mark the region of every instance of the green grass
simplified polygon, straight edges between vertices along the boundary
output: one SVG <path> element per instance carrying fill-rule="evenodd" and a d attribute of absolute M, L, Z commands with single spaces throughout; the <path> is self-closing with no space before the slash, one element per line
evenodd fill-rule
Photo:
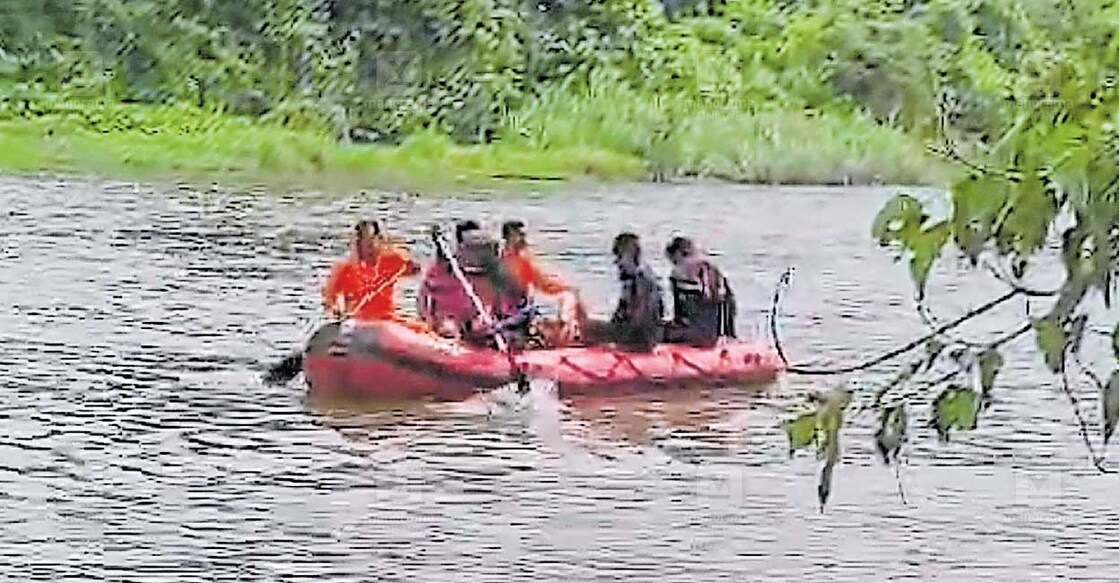
<path fill-rule="evenodd" d="M 515 183 L 574 180 L 587 176 L 608 180 L 641 178 L 643 169 L 639 160 L 593 149 L 526 150 L 505 145 L 461 146 L 435 134 L 419 134 L 398 146 L 344 145 L 313 131 L 287 129 L 229 117 L 206 125 L 161 123 L 135 128 L 99 128 L 68 115 L 50 114 L 35 118 L 10 118 L 0 121 L 0 173 L 63 172 L 143 179 L 182 178 L 332 188 L 372 187 L 423 190 L 508 186 Z"/>
<path fill-rule="evenodd" d="M 0 173 L 62 172 L 150 180 L 176 178 L 262 184 L 280 186 L 348 189 L 365 187 L 434 192 L 470 188 L 507 188 L 531 183 L 539 185 L 588 177 L 610 180 L 634 180 L 643 176 L 642 163 L 634 158 L 591 149 L 525 150 L 500 144 L 484 146 L 458 146 L 442 137 L 419 135 L 398 146 L 342 145 L 314 133 L 273 127 L 232 124 L 200 132 L 159 131 L 151 133 L 134 130 L 98 132 L 47 116 L 39 120 L 0 120 Z"/>
<path fill-rule="evenodd" d="M 650 176 L 713 178 L 737 182 L 789 184 L 857 184 L 880 183 L 903 184 L 943 184 L 947 178 L 947 166 L 927 155 L 922 142 L 896 129 L 880 125 L 868 117 L 845 113 L 812 113 L 774 110 L 744 111 L 739 104 L 703 105 L 683 97 L 644 96 L 622 85 L 604 85 L 581 96 L 546 94 L 511 119 L 504 139 L 531 148 L 596 148 L 623 153 L 643 160 Z"/>
<path fill-rule="evenodd" d="M 0 173 L 59 172 L 158 180 L 173 178 L 260 183 L 272 186 L 362 188 L 451 192 L 467 188 L 502 188 L 530 183 L 537 186 L 583 179 L 614 181 L 683 177 L 711 178 L 742 182 L 783 183 L 855 183 L 942 184 L 944 168 L 929 161 L 918 142 L 897 131 L 857 117 L 786 112 L 743 113 L 725 109 L 705 110 L 665 99 L 645 98 L 613 90 L 576 97 L 548 95 L 509 117 L 497 141 L 484 145 L 460 145 L 435 132 L 420 132 L 396 146 L 341 144 L 315 129 L 294 129 L 178 106 L 161 107 L 116 105 L 88 108 L 57 106 L 32 114 L 17 115 L 0 110 Z"/>
<path fill-rule="evenodd" d="M 655 148 L 650 157 L 671 173 L 705 176 L 736 182 L 793 184 L 942 184 L 947 176 L 946 168 L 926 154 L 921 144 L 898 131 L 867 121 L 844 116 L 808 115 L 798 112 L 768 112 L 749 116 L 701 115 L 684 120 L 670 137 Z"/>

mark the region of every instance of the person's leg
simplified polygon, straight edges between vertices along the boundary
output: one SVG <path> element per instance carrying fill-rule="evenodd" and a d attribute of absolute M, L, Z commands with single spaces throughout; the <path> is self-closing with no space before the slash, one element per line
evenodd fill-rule
<path fill-rule="evenodd" d="M 655 346 L 663 341 L 663 325 L 659 322 L 643 322 L 641 323 L 630 323 L 616 324 L 614 332 L 615 342 L 619 348 L 632 351 L 647 352 L 652 350 Z"/>
<path fill-rule="evenodd" d="M 588 318 L 584 322 L 581 330 L 582 342 L 587 345 L 593 345 L 610 343 L 615 341 L 617 336 L 614 323 L 607 321 Z"/>
<path fill-rule="evenodd" d="M 678 322 L 673 321 L 665 324 L 663 334 L 663 341 L 666 343 L 688 343 L 687 327 Z"/>
<path fill-rule="evenodd" d="M 724 301 L 722 305 L 722 326 L 721 335 L 728 338 L 737 338 L 736 325 L 737 308 L 735 297 L 731 293 Z"/>

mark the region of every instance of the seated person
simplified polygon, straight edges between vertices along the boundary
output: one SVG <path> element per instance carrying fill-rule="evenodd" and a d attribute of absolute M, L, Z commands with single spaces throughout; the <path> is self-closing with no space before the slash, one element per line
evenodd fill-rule
<path fill-rule="evenodd" d="M 683 237 L 675 237 L 666 248 L 666 255 L 673 265 L 670 281 L 674 307 L 673 319 L 665 330 L 666 341 L 702 346 L 711 346 L 721 337 L 736 337 L 735 329 L 736 303 L 733 292 L 726 277 L 706 256 L 698 251 L 691 240 Z"/>
<path fill-rule="evenodd" d="M 354 227 L 350 256 L 335 263 L 323 288 L 323 303 L 327 313 L 336 318 L 355 318 L 361 320 L 376 320 L 397 319 L 394 297 L 396 283 L 402 278 L 417 274 L 420 268 L 405 251 L 390 244 L 382 234 L 380 224 L 374 220 L 361 220 Z"/>
<path fill-rule="evenodd" d="M 560 321 L 533 321 L 531 314 L 526 321 L 517 321 L 520 332 L 533 337 L 542 346 L 558 346 L 570 344 L 578 335 L 577 322 L 572 316 L 570 308 L 580 309 L 578 296 L 575 291 L 557 276 L 541 269 L 530 249 L 522 221 L 508 221 L 502 225 L 502 236 L 504 243 L 501 254 L 502 266 L 512 285 L 503 289 L 500 311 L 504 314 L 526 313 L 534 303 L 533 292 L 559 299 Z"/>
<path fill-rule="evenodd" d="M 475 221 L 464 221 L 456 226 L 456 245 L 455 258 L 464 277 L 486 310 L 488 318 L 482 316 L 452 268 L 449 258 L 444 256 L 439 245 L 436 260 L 426 271 L 419 295 L 419 313 L 432 329 L 446 336 L 460 338 L 473 344 L 490 345 L 496 332 L 500 331 L 506 339 L 511 341 L 518 328 L 524 327 L 532 312 L 523 306 L 510 310 L 502 310 L 502 290 L 509 286 L 497 255 L 497 243 L 493 238 L 486 235 Z"/>
<path fill-rule="evenodd" d="M 661 340 L 663 332 L 663 307 L 662 290 L 650 268 L 642 261 L 640 242 L 637 235 L 627 232 L 616 236 L 612 250 L 621 285 L 621 292 L 617 306 L 609 322 L 588 321 L 584 327 L 584 336 L 590 342 L 612 342 L 621 348 L 640 351 L 649 351 Z"/>

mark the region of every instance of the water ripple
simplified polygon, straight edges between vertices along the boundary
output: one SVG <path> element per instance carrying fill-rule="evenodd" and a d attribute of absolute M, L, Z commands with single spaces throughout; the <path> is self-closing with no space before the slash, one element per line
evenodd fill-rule
<path fill-rule="evenodd" d="M 18 581 L 615 581 L 619 580 L 700 581 L 968 581 L 1048 580 L 1109 581 L 1119 569 L 1114 480 L 1091 471 L 1067 404 L 1032 357 L 1019 345 L 980 429 L 941 444 L 926 426 L 928 398 L 913 404 L 915 441 L 900 476 L 875 462 L 870 419 L 857 419 L 846 437 L 831 506 L 822 514 L 815 504 L 815 459 L 789 456 L 779 423 L 811 385 L 793 378 L 761 395 L 751 391 L 692 392 L 605 401 L 557 402 L 544 391 L 523 402 L 504 397 L 444 406 L 311 403 L 298 388 L 264 388 L 257 379 L 262 361 L 278 357 L 317 316 L 317 287 L 332 259 L 345 252 L 347 227 L 357 216 L 378 216 L 422 258 L 431 256 L 426 222 L 478 217 L 492 226 L 511 216 L 527 221 L 540 256 L 579 287 L 597 311 L 605 311 L 615 292 L 606 251 L 616 230 L 641 232 L 655 269 L 667 270 L 659 247 L 675 232 L 693 234 L 720 259 L 741 297 L 744 330 L 759 331 L 776 277 L 790 264 L 798 267 L 784 307 L 783 332 L 795 359 L 847 363 L 891 346 L 919 330 L 904 269 L 874 247 L 865 230 L 888 190 L 617 185 L 556 196 L 426 198 L 368 193 L 338 199 L 319 195 L 284 197 L 177 186 L 159 189 L 119 183 L 0 179 L 0 300 L 0 361 L 6 366 L 0 393 L 0 572 Z M 961 312 L 992 289 L 960 276 L 950 264 L 938 266 L 931 288 L 943 316 Z M 1086 413 L 1098 409 L 1097 396 L 1083 394 Z"/>

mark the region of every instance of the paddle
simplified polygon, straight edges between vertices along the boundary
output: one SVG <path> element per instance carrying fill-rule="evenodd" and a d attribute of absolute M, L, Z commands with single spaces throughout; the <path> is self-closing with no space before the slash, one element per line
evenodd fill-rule
<path fill-rule="evenodd" d="M 482 321 L 483 325 L 493 329 L 494 337 L 497 347 L 508 359 L 519 393 L 523 394 L 528 392 L 531 388 L 527 376 L 516 360 L 509 344 L 495 324 L 493 317 L 486 308 L 462 270 L 457 258 L 449 249 L 440 229 L 437 225 L 433 230 L 433 238 L 442 255 L 447 261 L 455 277 L 474 306 Z"/>
<path fill-rule="evenodd" d="M 354 307 L 339 318 L 319 320 L 311 330 L 311 336 L 304 340 L 295 351 L 277 363 L 271 366 L 263 379 L 266 384 L 281 385 L 288 383 L 302 371 L 304 355 L 311 337 L 325 324 L 335 322 L 342 322 L 351 318 L 370 300 L 403 275 L 407 268 L 403 267 L 375 288 L 366 293 Z"/>

